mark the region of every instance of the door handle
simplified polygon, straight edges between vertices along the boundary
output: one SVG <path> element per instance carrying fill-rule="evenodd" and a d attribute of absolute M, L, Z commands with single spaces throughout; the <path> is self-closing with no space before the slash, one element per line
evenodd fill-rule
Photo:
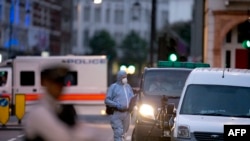
<path fill-rule="evenodd" d="M 33 88 L 33 92 L 36 92 L 38 90 L 34 89 Z"/>

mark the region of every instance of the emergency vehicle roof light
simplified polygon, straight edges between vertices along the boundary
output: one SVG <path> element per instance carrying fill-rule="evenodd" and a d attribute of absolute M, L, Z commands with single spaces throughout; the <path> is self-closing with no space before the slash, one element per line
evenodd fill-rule
<path fill-rule="evenodd" d="M 190 68 L 205 67 L 210 67 L 210 65 L 205 63 L 201 63 L 185 62 L 179 62 L 163 61 L 158 61 L 157 67 L 158 66 L 160 68 Z"/>

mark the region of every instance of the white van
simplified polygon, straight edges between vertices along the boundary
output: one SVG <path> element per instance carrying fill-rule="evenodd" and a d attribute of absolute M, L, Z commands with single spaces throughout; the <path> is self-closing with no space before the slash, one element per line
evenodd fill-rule
<path fill-rule="evenodd" d="M 186 82 L 181 96 L 176 114 L 175 124 L 173 130 L 173 136 L 172 140 L 179 141 L 199 141 L 203 140 L 210 141 L 223 141 L 224 139 L 223 132 L 224 134 L 224 125 L 244 124 L 250 124 L 250 70 L 244 69 L 220 68 L 195 68 L 190 74 Z"/>

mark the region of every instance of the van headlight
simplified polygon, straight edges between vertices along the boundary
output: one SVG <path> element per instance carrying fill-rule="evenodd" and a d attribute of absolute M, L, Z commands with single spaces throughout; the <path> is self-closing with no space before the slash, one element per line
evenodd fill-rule
<path fill-rule="evenodd" d="M 142 116 L 148 118 L 156 120 L 155 119 L 154 112 L 154 108 L 150 105 L 146 104 L 142 104 L 139 109 L 140 116 L 141 114 Z"/>
<path fill-rule="evenodd" d="M 190 138 L 190 131 L 189 126 L 185 125 L 180 125 L 182 126 L 178 126 L 177 131 L 177 137 L 180 138 Z"/>

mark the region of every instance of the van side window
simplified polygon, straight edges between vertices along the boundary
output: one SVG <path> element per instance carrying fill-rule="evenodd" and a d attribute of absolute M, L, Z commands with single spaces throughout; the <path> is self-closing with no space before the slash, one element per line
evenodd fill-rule
<path fill-rule="evenodd" d="M 8 76 L 8 72 L 6 71 L 0 71 L 0 86 L 5 86 L 6 85 Z"/>
<path fill-rule="evenodd" d="M 65 78 L 64 82 L 64 86 L 68 86 L 67 87 L 71 86 L 75 86 L 79 83 L 78 82 L 77 80 L 78 76 L 76 71 L 71 71 L 69 72 L 68 72 L 67 76 Z M 42 86 L 43 86 L 42 82 L 41 85 Z"/>
<path fill-rule="evenodd" d="M 20 74 L 20 85 L 23 86 L 34 86 L 35 84 L 35 72 L 33 71 L 21 71 Z"/>
<path fill-rule="evenodd" d="M 64 86 L 76 86 L 78 82 L 77 81 L 77 72 L 75 71 L 70 71 L 65 78 Z"/>

